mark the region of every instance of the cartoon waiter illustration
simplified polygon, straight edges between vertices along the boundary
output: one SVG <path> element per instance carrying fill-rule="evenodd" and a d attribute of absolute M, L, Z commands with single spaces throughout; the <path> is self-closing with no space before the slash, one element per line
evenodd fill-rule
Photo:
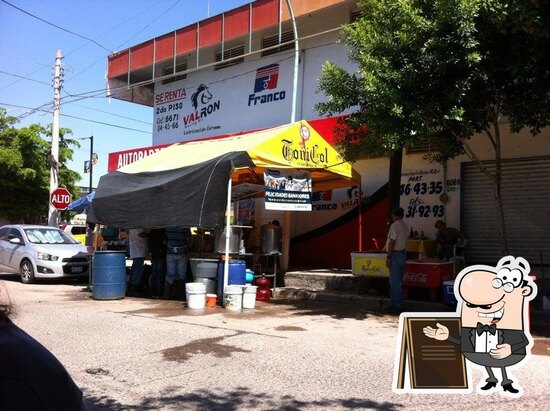
<path fill-rule="evenodd" d="M 535 297 L 537 290 L 536 285 L 529 276 L 530 266 L 524 258 L 508 256 L 501 259 L 495 267 L 479 265 L 468 267 L 461 271 L 455 281 L 455 293 L 458 298 L 457 312 L 461 320 L 461 336 L 450 335 L 448 328 L 438 323 L 434 327 L 427 326 L 422 329 L 427 337 L 442 341 L 446 340 L 452 343 L 460 344 L 462 353 L 471 363 L 485 368 L 488 377 L 485 382 L 478 385 L 477 391 L 483 395 L 498 391 L 505 395 L 518 397 L 522 395 L 522 388 L 510 378 L 508 368 L 525 360 L 530 354 L 532 344 L 527 317 L 528 311 L 528 301 Z M 495 370 L 500 370 L 501 388 L 497 388 L 498 379 Z"/>

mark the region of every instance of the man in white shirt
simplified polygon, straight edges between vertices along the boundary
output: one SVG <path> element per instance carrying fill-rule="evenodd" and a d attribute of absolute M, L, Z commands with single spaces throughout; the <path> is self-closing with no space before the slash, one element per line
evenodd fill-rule
<path fill-rule="evenodd" d="M 129 278 L 127 294 L 130 296 L 139 296 L 140 294 L 137 288 L 141 282 L 144 266 L 145 259 L 149 257 L 149 251 L 147 233 L 142 229 L 130 229 L 129 234 L 129 244 L 130 258 L 133 260 Z"/>
<path fill-rule="evenodd" d="M 392 313 L 400 313 L 403 309 L 403 302 L 402 279 L 404 274 L 406 258 L 406 243 L 408 236 L 408 227 L 403 220 L 404 212 L 403 208 L 397 207 L 392 210 L 392 218 L 393 222 L 390 227 L 386 244 L 387 258 L 386 265 L 390 270 L 390 284 L 391 304 L 385 311 Z"/>

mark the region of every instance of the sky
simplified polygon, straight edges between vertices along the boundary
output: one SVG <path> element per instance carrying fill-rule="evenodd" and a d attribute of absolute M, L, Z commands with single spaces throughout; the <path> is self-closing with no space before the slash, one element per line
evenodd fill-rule
<path fill-rule="evenodd" d="M 88 187 L 90 174 L 84 174 L 84 163 L 90 156 L 90 138 L 93 134 L 94 153 L 98 155 L 98 162 L 93 169 L 93 187 L 97 186 L 100 176 L 107 173 L 108 153 L 152 145 L 153 108 L 105 97 L 108 55 L 201 20 L 250 2 L 249 0 L 0 0 L 0 55 L 4 56 L 0 61 L 0 107 L 6 109 L 7 115 L 19 118 L 16 128 L 37 124 L 47 126 L 53 122 L 53 71 L 57 49 L 61 50 L 64 75 L 61 106 L 60 127 L 72 130 L 71 138 L 80 139 L 81 147 L 74 149 L 73 161 L 66 163 L 67 167 L 80 173 L 82 179 L 77 184 Z"/>

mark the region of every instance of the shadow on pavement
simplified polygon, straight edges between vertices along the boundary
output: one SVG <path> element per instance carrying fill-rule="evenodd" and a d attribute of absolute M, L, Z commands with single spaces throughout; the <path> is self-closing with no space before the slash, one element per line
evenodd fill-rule
<path fill-rule="evenodd" d="M 276 398 L 264 392 L 254 393 L 246 388 L 240 388 L 226 393 L 222 388 L 214 390 L 200 390 L 186 394 L 168 394 L 159 398 L 150 398 L 136 405 L 126 405 L 115 402 L 107 397 L 89 397 L 85 399 L 88 410 L 156 410 L 160 409 L 232 411 L 243 409 L 293 410 L 342 408 L 349 409 L 397 410 L 404 409 L 403 405 L 386 402 L 378 402 L 373 400 L 360 398 L 338 399 L 322 399 L 311 401 L 299 401 L 290 396 Z"/>

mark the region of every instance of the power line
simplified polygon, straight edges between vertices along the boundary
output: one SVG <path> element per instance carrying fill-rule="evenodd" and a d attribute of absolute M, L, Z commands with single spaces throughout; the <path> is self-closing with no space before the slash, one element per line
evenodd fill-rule
<path fill-rule="evenodd" d="M 119 48 L 123 46 L 123 45 L 127 43 L 131 40 L 136 37 L 143 32 L 148 28 L 156 21 L 165 14 L 173 8 L 179 3 L 181 2 L 181 0 L 177 0 L 175 3 L 159 15 L 148 24 L 123 43 L 116 48 Z"/>
<path fill-rule="evenodd" d="M 22 79 L 47 85 L 47 86 L 51 86 L 51 83 L 47 83 L 42 81 L 37 80 L 27 77 L 14 74 L 6 72 L 0 70 L 0 73 L 14 77 L 21 79 Z"/>
<path fill-rule="evenodd" d="M 118 125 L 84 118 L 70 115 L 66 114 L 61 114 L 62 117 L 67 117 L 89 122 L 103 125 L 116 128 L 125 129 L 130 131 L 134 131 L 147 134 L 151 134 L 151 131 L 145 131 L 128 127 Z M 46 113 L 54 113 L 50 110 L 45 110 L 41 108 L 33 108 L 0 102 L 0 105 L 5 106 L 11 107 L 31 110 L 34 112 L 38 111 Z M 50 104 L 52 103 L 47 103 Z"/>
<path fill-rule="evenodd" d="M 158 7 L 158 3 L 155 3 L 150 6 L 136 14 L 131 17 L 123 19 L 121 23 L 115 26 L 101 34 L 97 36 L 98 39 L 102 37 L 120 27 L 126 24 L 130 21 L 134 19 L 138 16 L 150 10 L 150 9 Z M 76 77 L 85 72 L 105 59 L 105 56 L 103 57 L 87 67 L 66 80 L 67 82 L 74 79 Z M 85 44 L 75 49 L 70 51 L 65 55 L 67 56 L 71 54 L 76 51 L 77 51 L 86 46 Z M 116 48 L 120 48 L 123 45 L 130 41 L 130 39 L 134 37 L 138 34 L 142 32 L 145 28 L 139 32 L 128 40 L 127 40 Z M 166 13 L 166 11 L 161 14 L 162 15 Z M 171 8 L 174 6 L 170 6 L 170 10 Z"/>
<path fill-rule="evenodd" d="M 4 3 L 16 9 L 21 12 L 30 16 L 36 19 L 63 31 L 81 38 L 89 41 L 95 44 L 110 53 L 114 52 L 105 47 L 94 40 L 90 38 L 71 31 L 48 21 L 39 17 L 20 8 L 12 4 L 5 0 L 0 0 Z"/>
<path fill-rule="evenodd" d="M 116 114 L 106 111 L 89 107 L 81 105 L 75 104 L 73 105 L 84 108 L 90 110 L 106 114 L 125 119 L 141 123 L 148 125 L 153 125 L 149 122 L 147 122 L 142 120 L 136 119 L 129 117 Z"/>
<path fill-rule="evenodd" d="M 117 128 L 123 129 L 131 131 L 134 131 L 146 134 L 151 134 L 151 131 L 145 131 L 132 128 L 123 126 L 116 125 L 108 123 L 92 120 L 87 119 L 75 116 L 73 116 L 65 114 L 61 114 L 62 117 L 67 117 L 81 120 L 90 122 L 107 126 Z"/>

